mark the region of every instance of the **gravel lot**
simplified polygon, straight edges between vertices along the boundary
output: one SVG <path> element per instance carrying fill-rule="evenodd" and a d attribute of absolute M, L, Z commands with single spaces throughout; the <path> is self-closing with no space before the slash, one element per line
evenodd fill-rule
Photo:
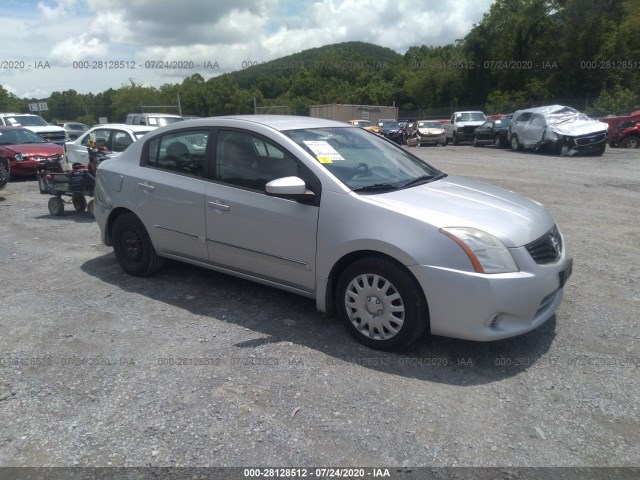
<path fill-rule="evenodd" d="M 0 466 L 372 466 L 640 466 L 640 331 L 639 327 L 640 150 L 608 149 L 603 157 L 560 157 L 465 146 L 411 148 L 443 170 L 503 186 L 546 204 L 559 223 L 576 263 L 558 314 L 535 332 L 513 339 L 483 344 L 429 336 L 403 353 L 379 353 L 357 344 L 336 319 L 318 313 L 312 300 L 191 266 L 171 263 L 156 276 L 142 279 L 127 276 L 120 269 L 110 248 L 101 245 L 98 229 L 91 216 L 68 209 L 63 217 L 49 216 L 46 196 L 39 194 L 35 180 L 11 182 L 0 194 L 0 263 L 2 283 L 0 333 Z"/>

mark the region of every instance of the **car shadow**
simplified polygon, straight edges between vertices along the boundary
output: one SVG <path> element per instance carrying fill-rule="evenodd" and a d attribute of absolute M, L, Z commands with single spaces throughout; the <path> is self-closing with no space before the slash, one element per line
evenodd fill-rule
<path fill-rule="evenodd" d="M 245 328 L 264 336 L 237 343 L 235 347 L 259 356 L 262 347 L 272 343 L 289 342 L 316 350 L 328 356 L 322 361 L 322 365 L 342 365 L 366 368 L 395 375 L 426 381 L 462 386 L 491 383 L 516 375 L 536 365 L 549 349 L 555 337 L 556 320 L 555 316 L 535 331 L 510 339 L 491 342 L 476 342 L 426 335 L 402 352 L 382 352 L 365 347 L 352 338 L 338 319 L 318 312 L 314 300 L 213 271 L 177 262 L 168 262 L 164 269 L 152 276 L 143 278 L 126 275 L 117 263 L 114 254 L 110 253 L 88 261 L 80 267 L 86 273 L 116 287 L 190 312 L 200 318 L 215 320 L 214 325 L 226 322 Z M 180 319 L 169 319 L 176 323 Z"/>
<path fill-rule="evenodd" d="M 95 219 L 92 215 L 85 211 L 81 212 L 75 210 L 72 208 L 65 211 L 62 216 L 56 216 L 49 214 L 44 214 L 33 217 L 36 219 L 43 219 L 50 220 L 55 222 L 68 221 L 72 221 L 76 223 L 94 223 Z"/>

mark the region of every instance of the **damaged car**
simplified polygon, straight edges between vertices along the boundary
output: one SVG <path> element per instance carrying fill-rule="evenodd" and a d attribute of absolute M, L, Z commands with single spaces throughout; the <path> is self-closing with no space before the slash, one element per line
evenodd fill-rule
<path fill-rule="evenodd" d="M 563 155 L 573 155 L 577 153 L 592 153 L 600 155 L 605 152 L 608 124 L 591 119 L 585 114 L 567 106 L 553 105 L 516 111 L 513 117 L 509 132 L 509 140 L 511 147 L 514 151 L 526 149 L 554 152 Z"/>

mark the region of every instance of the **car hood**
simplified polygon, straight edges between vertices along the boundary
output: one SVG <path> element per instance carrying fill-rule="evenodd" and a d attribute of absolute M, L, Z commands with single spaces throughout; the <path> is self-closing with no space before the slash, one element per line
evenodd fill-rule
<path fill-rule="evenodd" d="M 459 121 L 454 124 L 457 126 L 479 126 L 483 124 L 487 120 L 483 120 L 481 121 Z"/>
<path fill-rule="evenodd" d="M 444 179 L 402 190 L 369 196 L 369 200 L 384 205 L 404 214 L 429 223 L 438 228 L 445 227 L 473 227 L 489 233 L 499 239 L 508 247 L 519 247 L 539 238 L 553 226 L 554 220 L 546 209 L 540 204 L 513 192 L 494 186 L 461 177 L 449 176 Z"/>
<path fill-rule="evenodd" d="M 554 124 L 550 124 L 549 127 L 553 132 L 563 135 L 575 136 L 607 131 L 608 127 L 607 123 L 591 120 L 578 119 L 570 122 Z"/>
<path fill-rule="evenodd" d="M 23 128 L 26 128 L 36 133 L 63 133 L 66 131 L 60 127 L 52 126 L 34 126 L 28 125 L 30 126 L 23 126 Z"/>
<path fill-rule="evenodd" d="M 63 148 L 59 145 L 51 143 L 35 143 L 31 144 L 9 145 L 5 147 L 17 153 L 28 156 L 49 156 L 57 154 L 61 155 L 64 153 Z"/>

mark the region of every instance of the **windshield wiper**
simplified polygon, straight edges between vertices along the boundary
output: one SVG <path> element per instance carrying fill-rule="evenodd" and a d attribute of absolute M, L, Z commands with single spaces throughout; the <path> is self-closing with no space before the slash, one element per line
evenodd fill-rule
<path fill-rule="evenodd" d="M 421 176 L 409 181 L 401 186 L 402 189 L 407 188 L 428 182 L 437 180 L 445 177 L 447 174 L 441 172 L 437 174 L 433 175 L 425 175 Z"/>
<path fill-rule="evenodd" d="M 351 190 L 354 192 L 364 192 L 368 191 L 387 190 L 396 190 L 400 188 L 399 186 L 387 183 L 378 183 L 361 187 Z"/>

